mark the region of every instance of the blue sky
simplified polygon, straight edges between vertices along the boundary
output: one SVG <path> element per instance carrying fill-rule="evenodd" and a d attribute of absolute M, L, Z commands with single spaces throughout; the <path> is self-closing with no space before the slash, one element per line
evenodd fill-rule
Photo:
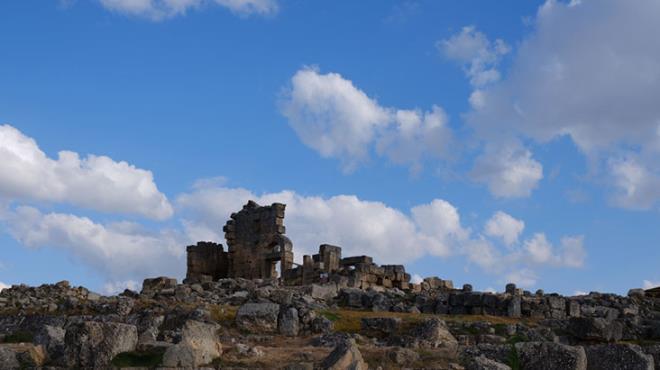
<path fill-rule="evenodd" d="M 0 282 L 38 284 L 66 279 L 104 293 L 137 286 L 148 275 L 185 275 L 185 245 L 202 238 L 224 242 L 221 228 L 227 216 L 247 200 L 287 202 L 287 227 L 298 258 L 326 242 L 341 245 L 346 254 L 369 253 L 380 263 L 402 262 L 416 276 L 438 276 L 481 289 L 502 290 L 506 282 L 568 294 L 595 290 L 625 293 L 629 288 L 658 285 L 660 173 L 660 41 L 654 39 L 660 29 L 652 16 L 660 6 L 651 0 L 623 4 L 619 1 L 378 1 L 200 0 L 29 0 L 0 2 L 0 262 Z"/>

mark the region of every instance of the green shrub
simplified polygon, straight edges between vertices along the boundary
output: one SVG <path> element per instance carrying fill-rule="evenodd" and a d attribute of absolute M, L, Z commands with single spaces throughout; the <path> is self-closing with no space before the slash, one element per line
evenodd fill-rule
<path fill-rule="evenodd" d="M 165 349 L 164 348 L 160 348 L 142 352 L 133 351 L 135 352 L 123 352 L 114 357 L 111 363 L 114 366 L 122 368 L 123 367 L 143 367 L 154 368 L 158 366 L 162 363 L 162 360 Z"/>

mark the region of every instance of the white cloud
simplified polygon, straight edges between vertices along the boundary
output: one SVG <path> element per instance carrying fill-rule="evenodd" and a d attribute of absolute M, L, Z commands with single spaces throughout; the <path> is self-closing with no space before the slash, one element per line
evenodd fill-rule
<path fill-rule="evenodd" d="M 568 236 L 561 239 L 560 247 L 558 251 L 547 239 L 544 233 L 536 233 L 529 239 L 524 242 L 523 250 L 527 259 L 534 264 L 542 264 L 577 268 L 582 267 L 586 258 L 586 252 L 583 245 L 583 236 Z"/>
<path fill-rule="evenodd" d="M 650 289 L 658 287 L 660 287 L 660 281 L 656 281 L 644 280 L 643 283 L 643 289 Z"/>
<path fill-rule="evenodd" d="M 579 290 L 577 290 L 572 294 L 575 296 L 584 296 L 589 294 L 588 292 Z"/>
<path fill-rule="evenodd" d="M 114 295 L 122 292 L 127 289 L 134 291 L 141 291 L 141 283 L 133 280 L 128 280 L 126 281 L 109 281 L 104 284 L 103 289 L 104 294 L 109 295 Z"/>
<path fill-rule="evenodd" d="M 436 158 L 444 156 L 451 139 L 451 132 L 447 124 L 448 119 L 442 108 L 435 106 L 428 112 L 384 107 L 338 73 L 320 74 L 317 70 L 306 68 L 298 71 L 291 79 L 291 86 L 286 91 L 280 103 L 282 113 L 303 143 L 316 151 L 324 158 L 338 158 L 341 162 L 344 170 L 349 172 L 368 161 L 372 150 L 398 164 L 410 164 L 415 170 L 419 168 L 424 157 Z"/>
<path fill-rule="evenodd" d="M 476 159 L 474 167 L 471 172 L 471 176 L 474 181 L 487 185 L 490 191 L 494 196 L 504 198 L 512 198 L 527 197 L 531 195 L 532 190 L 536 188 L 539 182 L 543 177 L 543 168 L 541 164 L 532 158 L 531 152 L 525 149 L 514 146 L 488 146 L 483 154 Z"/>
<path fill-rule="evenodd" d="M 0 291 L 2 291 L 2 290 L 10 288 L 11 286 L 6 284 L 2 282 L 0 282 Z"/>
<path fill-rule="evenodd" d="M 53 247 L 63 249 L 95 271 L 112 280 L 123 280 L 138 279 L 148 276 L 159 276 L 165 274 L 181 276 L 185 268 L 185 245 L 189 240 L 173 231 L 167 230 L 152 232 L 135 223 L 123 222 L 103 225 L 94 222 L 88 218 L 67 214 L 53 213 L 44 214 L 33 207 L 22 206 L 2 213 L 1 218 L 11 235 L 22 244 L 30 248 Z"/>
<path fill-rule="evenodd" d="M 537 283 L 538 277 L 535 272 L 529 269 L 524 268 L 519 270 L 512 272 L 506 275 L 507 282 L 515 283 L 518 287 L 527 288 L 531 288 Z"/>
<path fill-rule="evenodd" d="M 159 191 L 153 179 L 152 173 L 124 162 L 117 162 L 108 157 L 91 155 L 81 159 L 78 153 L 67 151 L 58 152 L 58 159 L 51 159 L 40 149 L 34 139 L 26 136 L 12 126 L 2 125 L 0 129 L 0 196 L 11 199 L 68 203 L 74 205 L 106 212 L 113 212 L 137 214 L 155 219 L 167 219 L 173 214 L 173 210 L 165 195 Z"/>
<path fill-rule="evenodd" d="M 501 238 L 506 245 L 510 246 L 518 241 L 520 235 L 524 229 L 525 225 L 524 221 L 516 219 L 508 214 L 498 210 L 486 223 L 484 233 L 489 236 L 494 237 Z"/>
<path fill-rule="evenodd" d="M 424 280 L 422 276 L 418 274 L 413 274 L 411 277 L 411 278 L 410 282 L 414 284 L 418 284 L 422 282 Z"/>
<path fill-rule="evenodd" d="M 236 14 L 244 16 L 252 14 L 263 15 L 269 15 L 277 13 L 278 9 L 278 4 L 276 0 L 99 0 L 101 5 L 109 10 L 126 15 L 147 18 L 156 21 L 183 15 L 190 10 L 214 4 L 224 7 Z"/>
<path fill-rule="evenodd" d="M 486 140 L 505 135 L 530 138 L 539 143 L 544 143 L 561 136 L 569 136 L 597 170 L 603 161 L 609 165 L 603 167 L 612 175 L 611 181 L 620 192 L 615 195 L 616 204 L 631 208 L 647 208 L 660 200 L 659 184 L 660 172 L 656 158 L 660 150 L 660 105 L 656 103 L 660 90 L 660 41 L 656 36 L 660 31 L 660 24 L 655 17 L 660 11 L 660 2 L 653 0 L 626 2 L 615 0 L 591 0 L 564 2 L 549 0 L 540 8 L 536 17 L 534 31 L 520 43 L 512 60 L 511 68 L 502 80 L 479 89 L 478 95 L 471 98 L 473 109 L 466 117 L 467 122 Z M 609 163 L 607 158 L 618 158 L 620 150 L 631 150 L 640 156 L 633 161 L 616 159 Z"/>
<path fill-rule="evenodd" d="M 232 212 L 240 208 L 247 200 L 252 199 L 261 204 L 280 202 L 287 204 L 286 213 L 287 234 L 293 241 L 298 259 L 304 254 L 317 253 L 319 244 L 326 243 L 342 246 L 344 255 L 368 254 L 377 257 L 379 263 L 410 262 L 426 254 L 445 256 L 455 253 L 456 244 L 465 236 L 466 232 L 461 226 L 457 210 L 445 200 L 435 200 L 428 204 L 415 207 L 411 210 L 412 217 L 378 202 L 361 200 L 351 195 L 340 195 L 327 198 L 299 195 L 290 191 L 257 195 L 245 189 L 217 188 L 196 189 L 179 197 L 177 203 L 184 217 L 187 233 L 201 240 L 224 240 L 219 231 Z"/>
<path fill-rule="evenodd" d="M 488 273 L 503 276 L 515 272 L 525 271 L 527 279 L 535 267 L 575 268 L 581 266 L 586 256 L 582 237 L 564 237 L 559 248 L 554 248 L 542 233 L 523 243 L 529 247 L 499 249 L 488 236 L 474 235 L 469 228 L 462 225 L 458 209 L 447 201 L 436 199 L 428 203 L 412 207 L 408 214 L 379 202 L 366 201 L 350 195 L 341 195 L 329 197 L 305 196 L 288 191 L 258 195 L 246 189 L 234 188 L 210 187 L 195 189 L 178 197 L 176 203 L 186 228 L 186 233 L 196 240 L 224 240 L 221 229 L 231 213 L 239 209 L 250 199 L 262 204 L 279 202 L 287 204 L 286 213 L 287 235 L 293 240 L 296 257 L 299 261 L 303 254 L 317 253 L 319 244 L 326 243 L 342 246 L 344 256 L 367 254 L 375 257 L 377 263 L 409 263 L 425 256 L 438 256 L 444 258 L 464 258 L 465 264 L 473 264 Z M 504 221 L 512 224 L 506 234 L 508 238 L 518 237 L 522 230 L 516 231 L 522 221 L 512 222 L 501 216 Z"/>
<path fill-rule="evenodd" d="M 471 84 L 476 87 L 480 87 L 499 80 L 500 74 L 496 67 L 502 57 L 510 51 L 510 47 L 502 40 L 498 39 L 492 42 L 482 33 L 476 30 L 475 26 L 466 26 L 459 33 L 438 42 L 436 46 L 445 57 L 463 64 L 465 73 L 470 79 Z"/>

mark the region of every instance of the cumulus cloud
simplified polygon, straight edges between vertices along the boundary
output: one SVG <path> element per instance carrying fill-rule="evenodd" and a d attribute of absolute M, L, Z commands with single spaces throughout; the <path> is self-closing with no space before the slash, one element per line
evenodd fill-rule
<path fill-rule="evenodd" d="M 49 158 L 39 147 L 35 141 L 12 126 L 2 125 L 0 129 L 0 196 L 10 199 L 66 203 L 100 211 L 142 215 L 154 219 L 167 219 L 173 214 L 173 210 L 165 195 L 158 190 L 151 172 L 141 169 L 122 161 L 117 162 L 108 157 L 91 155 L 82 159 L 78 153 L 67 151 L 60 151 L 56 159 Z"/>
<path fill-rule="evenodd" d="M 509 282 L 514 283 L 518 286 L 524 288 L 529 288 L 534 286 L 537 282 L 538 278 L 537 274 L 533 271 L 529 269 L 523 268 L 523 269 L 512 272 L 506 275 L 506 281 Z"/>
<path fill-rule="evenodd" d="M 351 171 L 368 160 L 373 150 L 395 163 L 408 164 L 418 170 L 424 157 L 436 158 L 444 156 L 451 139 L 447 116 L 441 107 L 435 106 L 428 112 L 384 107 L 338 73 L 321 74 L 316 69 L 306 68 L 300 70 L 292 77 L 290 87 L 286 90 L 280 103 L 282 114 L 287 118 L 290 125 L 304 144 L 318 152 L 324 158 L 339 158 L 345 171 Z"/>
<path fill-rule="evenodd" d="M 156 21 L 183 15 L 190 10 L 214 4 L 224 7 L 236 14 L 243 16 L 252 14 L 263 15 L 268 15 L 277 13 L 278 9 L 278 3 L 274 0 L 100 0 L 100 4 L 106 9 L 125 15 L 147 18 Z"/>
<path fill-rule="evenodd" d="M 484 233 L 489 236 L 499 238 L 508 246 L 510 246 L 518 241 L 520 235 L 524 229 L 525 225 L 524 221 L 516 219 L 508 214 L 501 211 L 498 211 L 487 221 L 484 229 Z"/>
<path fill-rule="evenodd" d="M 327 198 L 301 195 L 288 191 L 258 195 L 244 189 L 220 188 L 201 189 L 179 196 L 177 203 L 185 219 L 187 234 L 199 237 L 203 240 L 222 240 L 221 227 L 233 211 L 240 208 L 247 200 L 252 199 L 261 204 L 280 202 L 287 204 L 287 235 L 293 240 L 299 259 L 304 254 L 317 253 L 319 244 L 326 243 L 342 246 L 345 255 L 365 254 L 377 256 L 380 263 L 410 262 L 424 255 L 447 256 L 454 253 L 458 241 L 465 237 L 466 231 L 462 228 L 456 208 L 444 200 L 435 200 L 431 203 L 414 207 L 409 216 L 380 202 L 366 201 L 351 195 L 340 195 Z"/>
<path fill-rule="evenodd" d="M 650 289 L 658 287 L 660 287 L 660 281 L 656 281 L 644 280 L 643 283 L 643 289 Z"/>
<path fill-rule="evenodd" d="M 560 268 L 576 268 L 581 267 L 586 256 L 582 237 L 564 237 L 557 248 L 540 232 L 520 245 L 498 248 L 493 238 L 511 240 L 517 239 L 522 234 L 524 223 L 502 212 L 496 213 L 490 221 L 494 225 L 490 233 L 478 234 L 462 224 L 459 210 L 449 202 L 439 199 L 412 207 L 407 214 L 380 202 L 366 201 L 347 194 L 329 197 L 305 196 L 289 191 L 274 193 L 256 194 L 246 189 L 219 187 L 206 188 L 194 188 L 191 192 L 180 195 L 175 202 L 183 220 L 187 233 L 192 239 L 223 241 L 221 228 L 232 212 L 240 208 L 250 198 L 261 204 L 280 202 L 287 204 L 286 213 L 287 235 L 293 240 L 298 260 L 305 254 L 317 253 L 319 244 L 326 243 L 342 246 L 344 255 L 368 254 L 376 257 L 379 263 L 409 263 L 425 256 L 437 256 L 443 258 L 464 258 L 467 265 L 473 264 L 488 273 L 503 276 L 515 273 L 514 277 L 525 277 L 529 284 L 534 267 L 546 266 Z"/>
<path fill-rule="evenodd" d="M 615 194 L 616 204 L 630 208 L 648 208 L 649 204 L 656 204 L 660 198 L 657 188 L 660 170 L 657 166 L 657 156 L 660 151 L 660 106 L 656 103 L 660 92 L 660 41 L 656 36 L 660 31 L 660 25 L 655 16 L 660 10 L 660 3 L 653 0 L 643 0 L 630 3 L 616 0 L 590 0 L 566 2 L 548 0 L 539 10 L 534 22 L 534 30 L 520 44 L 512 58 L 511 68 L 505 77 L 480 89 L 471 99 L 473 109 L 466 117 L 466 121 L 483 139 L 506 135 L 530 138 L 541 144 L 562 136 L 568 136 L 598 169 L 604 161 L 603 168 L 619 193 Z M 634 160 L 618 160 L 620 150 L 631 150 L 639 156 Z"/>
<path fill-rule="evenodd" d="M 480 87 L 499 80 L 500 74 L 496 67 L 502 57 L 510 51 L 510 48 L 501 38 L 491 42 L 486 35 L 480 32 L 473 26 L 468 26 L 463 28 L 460 32 L 446 39 L 440 41 L 435 45 L 441 53 L 447 58 L 463 64 L 465 72 L 473 86 Z"/>
<path fill-rule="evenodd" d="M 54 213 L 45 214 L 33 207 L 20 206 L 4 212 L 0 217 L 13 237 L 22 244 L 30 248 L 53 247 L 62 249 L 101 275 L 114 280 L 126 280 L 166 274 L 181 276 L 185 267 L 185 245 L 189 240 L 175 231 L 163 230 L 152 232 L 137 223 L 123 222 L 104 224 L 95 223 L 91 219 L 68 214 Z"/>
<path fill-rule="evenodd" d="M 478 157 L 471 172 L 471 177 L 474 181 L 487 185 L 490 191 L 494 196 L 502 198 L 510 198 L 529 197 L 540 181 L 543 177 L 543 168 L 541 164 L 533 158 L 530 151 L 516 146 L 488 146 L 483 154 Z"/>
<path fill-rule="evenodd" d="M 141 291 L 141 283 L 133 280 L 128 280 L 126 281 L 110 281 L 105 283 L 103 287 L 103 293 L 109 295 L 114 295 L 122 292 L 127 289 L 134 291 Z"/>

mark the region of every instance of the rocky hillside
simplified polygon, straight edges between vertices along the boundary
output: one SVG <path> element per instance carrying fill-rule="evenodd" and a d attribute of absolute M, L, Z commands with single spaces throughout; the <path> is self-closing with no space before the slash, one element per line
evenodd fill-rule
<path fill-rule="evenodd" d="M 136 368 L 295 369 L 522 369 L 645 369 L 660 369 L 660 298 L 639 290 L 632 290 L 627 297 L 595 293 L 577 297 L 525 292 L 510 286 L 501 294 L 473 292 L 469 285 L 457 290 L 429 279 L 421 292 L 404 292 L 395 288 L 363 290 L 326 285 L 295 287 L 280 286 L 276 280 L 223 279 L 202 284 L 178 284 L 173 278 L 146 279 L 140 293 L 127 290 L 116 296 L 105 297 L 65 282 L 37 287 L 15 286 L 0 292 L 0 369 Z"/>

